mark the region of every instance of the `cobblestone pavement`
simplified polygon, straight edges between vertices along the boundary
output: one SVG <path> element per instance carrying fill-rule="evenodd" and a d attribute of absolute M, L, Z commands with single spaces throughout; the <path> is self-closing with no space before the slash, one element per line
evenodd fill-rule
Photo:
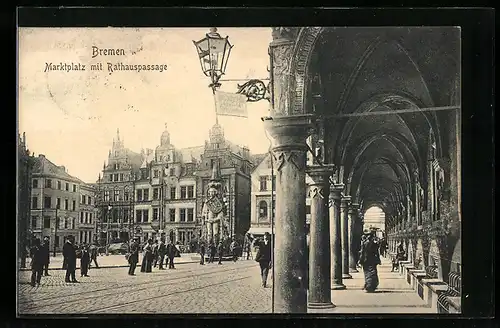
<path fill-rule="evenodd" d="M 49 277 L 43 277 L 39 287 L 31 287 L 29 283 L 30 273 L 25 271 L 20 273 L 19 284 L 19 314 L 93 314 L 104 313 L 108 314 L 121 313 L 264 313 L 271 311 L 271 288 L 264 289 L 260 284 L 259 267 L 255 261 L 240 260 L 236 262 L 225 262 L 221 265 L 209 264 L 201 266 L 192 262 L 177 266 L 175 270 L 155 270 L 151 273 L 140 273 L 138 269 L 135 276 L 128 276 L 126 268 L 115 268 L 90 270 L 89 277 L 77 277 L 80 283 L 64 283 L 64 270 L 53 271 Z"/>
<path fill-rule="evenodd" d="M 60 270 L 51 271 L 51 276 L 42 278 L 42 284 L 38 287 L 29 286 L 30 272 L 20 272 L 19 285 L 19 314 L 101 314 L 154 313 L 162 314 L 177 313 L 271 313 L 272 287 L 262 288 L 260 284 L 259 267 L 255 261 L 240 260 L 236 262 L 224 262 L 223 265 L 211 264 L 201 266 L 197 263 L 188 263 L 177 266 L 175 270 L 163 270 L 153 269 L 152 273 L 140 273 L 138 268 L 135 276 L 127 276 L 127 268 L 114 268 L 90 270 L 89 277 L 77 277 L 80 283 L 64 283 L 64 271 Z M 309 309 L 310 313 L 340 314 L 349 313 L 430 313 L 431 310 L 408 285 L 403 277 L 395 272 L 391 273 L 389 262 L 385 259 L 379 269 L 380 286 L 376 293 L 368 294 L 361 291 L 364 281 L 362 272 L 352 274 L 353 278 L 343 280 L 348 289 L 332 291 L 332 300 L 336 307 L 332 309 L 315 310 Z"/>

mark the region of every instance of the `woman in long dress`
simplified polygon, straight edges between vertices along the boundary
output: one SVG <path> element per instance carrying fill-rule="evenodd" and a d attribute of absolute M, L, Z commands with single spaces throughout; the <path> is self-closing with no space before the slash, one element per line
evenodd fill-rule
<path fill-rule="evenodd" d="M 377 269 L 377 265 L 381 264 L 379 253 L 378 243 L 376 243 L 374 234 L 369 232 L 365 232 L 361 247 L 360 256 L 360 264 L 362 265 L 365 279 L 365 283 L 364 288 L 365 292 L 371 293 L 375 291 L 379 284 L 378 274 Z"/>

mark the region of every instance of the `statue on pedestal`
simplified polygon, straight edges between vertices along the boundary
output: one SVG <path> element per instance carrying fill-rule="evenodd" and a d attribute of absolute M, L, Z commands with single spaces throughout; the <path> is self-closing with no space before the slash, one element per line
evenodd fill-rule
<path fill-rule="evenodd" d="M 203 225 L 203 236 L 206 241 L 217 243 L 226 239 L 229 238 L 226 221 L 224 215 L 225 204 L 224 204 L 222 196 L 222 188 L 219 165 L 218 161 L 216 161 L 213 166 L 212 171 L 212 176 L 208 186 L 207 195 L 207 199 L 204 204 L 202 209 Z"/>

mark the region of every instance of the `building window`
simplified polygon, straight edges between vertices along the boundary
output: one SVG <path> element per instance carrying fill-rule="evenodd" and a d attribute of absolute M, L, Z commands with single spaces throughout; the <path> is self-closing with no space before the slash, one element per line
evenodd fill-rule
<path fill-rule="evenodd" d="M 170 168 L 170 173 L 169 174 L 170 176 L 174 176 L 175 174 L 175 168 Z"/>
<path fill-rule="evenodd" d="M 120 181 L 124 181 L 124 174 L 122 173 L 120 173 Z"/>
<path fill-rule="evenodd" d="M 105 202 L 109 202 L 110 198 L 109 199 L 110 195 L 109 197 L 109 191 L 104 191 L 104 200 Z"/>
<path fill-rule="evenodd" d="M 52 180 L 50 179 L 46 179 L 45 182 L 45 187 L 48 188 L 52 188 Z"/>
<path fill-rule="evenodd" d="M 37 179 L 33 179 L 33 182 L 32 187 L 34 188 L 38 188 L 38 180 Z"/>
<path fill-rule="evenodd" d="M 68 199 L 65 199 L 65 208 L 63 209 L 68 210 L 69 208 L 69 203 Z"/>
<path fill-rule="evenodd" d="M 180 222 L 185 222 L 186 220 L 186 209 L 182 208 L 184 209 L 180 209 Z"/>
<path fill-rule="evenodd" d="M 187 198 L 194 198 L 194 186 L 188 186 L 187 189 Z"/>
<path fill-rule="evenodd" d="M 176 215 L 175 211 L 176 213 L 175 209 L 169 209 L 169 218 L 170 222 L 175 222 L 175 213 Z"/>
<path fill-rule="evenodd" d="M 136 222 L 139 223 L 142 221 L 142 210 L 136 210 Z"/>
<path fill-rule="evenodd" d="M 142 189 L 138 189 L 137 192 L 137 201 L 142 201 L 143 199 L 143 191 Z"/>
<path fill-rule="evenodd" d="M 83 223 L 84 216 L 84 212 L 80 212 L 80 223 Z"/>
<path fill-rule="evenodd" d="M 124 199 L 125 201 L 129 201 L 129 193 L 130 192 L 126 191 L 124 193 Z"/>
<path fill-rule="evenodd" d="M 113 174 L 110 174 L 109 177 L 109 181 L 112 182 L 113 182 Z"/>
<path fill-rule="evenodd" d="M 91 196 L 88 196 L 87 201 L 88 199 L 88 205 L 91 205 L 92 204 L 92 200 Z"/>
<path fill-rule="evenodd" d="M 181 190 L 180 188 L 181 193 L 180 198 L 183 199 L 187 198 L 187 190 L 186 186 L 181 186 Z"/>
<path fill-rule="evenodd" d="M 32 229 L 37 229 L 37 220 L 38 222 L 37 218 L 38 220 L 37 216 L 32 216 L 31 219 L 31 225 Z"/>
<path fill-rule="evenodd" d="M 159 198 L 159 190 L 158 188 L 154 188 L 153 191 L 153 200 L 158 200 Z"/>
<path fill-rule="evenodd" d="M 144 189 L 143 191 L 143 195 L 144 201 L 148 201 L 149 199 L 149 189 Z"/>
<path fill-rule="evenodd" d="M 47 208 L 51 208 L 51 197 L 49 196 L 45 196 L 44 199 L 44 208 L 49 209 Z"/>
<path fill-rule="evenodd" d="M 93 216 L 92 213 L 89 213 L 89 223 L 92 224 L 93 217 L 91 216 Z M 129 213 L 127 212 L 126 212 L 127 214 Z"/>
<path fill-rule="evenodd" d="M 114 173 L 114 181 L 118 181 L 119 176 L 117 172 L 115 175 Z"/>
<path fill-rule="evenodd" d="M 115 163 L 113 167 L 114 167 L 114 170 L 118 170 L 118 164 Z M 115 153 L 115 157 L 117 154 L 118 153 Z"/>
<path fill-rule="evenodd" d="M 143 210 L 143 214 L 142 217 L 143 221 L 141 222 L 148 222 L 149 220 L 149 210 L 147 209 L 145 210 Z"/>
<path fill-rule="evenodd" d="M 153 172 L 153 176 L 154 178 L 158 178 L 159 176 L 159 171 L 158 170 L 154 170 Z"/>
<path fill-rule="evenodd" d="M 115 190 L 114 193 L 114 201 L 119 201 L 120 199 L 120 192 L 119 190 Z"/>
<path fill-rule="evenodd" d="M 186 242 L 186 235 L 185 231 L 179 231 L 179 239 L 180 243 L 184 245 Z"/>
<path fill-rule="evenodd" d="M 32 209 L 37 209 L 38 207 L 38 198 L 36 197 L 32 197 Z"/>
<path fill-rule="evenodd" d="M 73 200 L 72 203 L 72 211 L 76 211 L 76 200 Z"/>
<path fill-rule="evenodd" d="M 189 208 L 188 210 L 187 208 L 187 221 L 189 222 L 193 222 L 194 220 L 194 210 L 193 208 Z"/>
<path fill-rule="evenodd" d="M 57 198 L 56 203 L 56 208 L 61 209 L 61 199 L 59 198 Z"/>
<path fill-rule="evenodd" d="M 69 222 L 70 224 L 69 219 L 70 218 L 66 218 L 64 221 L 64 229 L 68 229 L 69 227 Z"/>
<path fill-rule="evenodd" d="M 61 181 L 57 181 L 57 189 L 60 190 L 62 189 L 62 186 Z"/>
<path fill-rule="evenodd" d="M 159 218 L 159 212 L 158 208 L 154 208 L 153 211 L 153 221 L 157 221 Z"/>
<path fill-rule="evenodd" d="M 86 197 L 87 196 L 83 195 L 82 195 L 81 199 L 82 197 L 81 203 L 84 204 L 86 203 Z"/>
<path fill-rule="evenodd" d="M 259 219 L 263 220 L 267 220 L 268 218 L 268 213 L 267 202 L 265 201 L 261 201 L 259 204 Z"/>
<path fill-rule="evenodd" d="M 175 199 L 176 197 L 176 189 L 175 187 L 171 187 L 170 190 L 170 199 Z"/>
<path fill-rule="evenodd" d="M 77 192 L 77 185 L 74 184 L 73 187 L 73 192 Z"/>
<path fill-rule="evenodd" d="M 65 190 L 68 191 L 69 191 L 69 183 L 66 183 L 65 186 Z"/>
<path fill-rule="evenodd" d="M 266 191 L 267 189 L 267 177 L 265 176 L 261 176 L 260 179 L 260 191 Z"/>
<path fill-rule="evenodd" d="M 43 227 L 46 229 L 49 229 L 50 227 L 50 217 L 44 217 L 43 223 Z"/>

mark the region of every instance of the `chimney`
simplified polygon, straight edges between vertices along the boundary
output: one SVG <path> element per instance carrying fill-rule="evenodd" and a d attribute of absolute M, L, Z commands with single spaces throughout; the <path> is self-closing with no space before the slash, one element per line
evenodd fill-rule
<path fill-rule="evenodd" d="M 43 154 L 39 154 L 39 158 L 45 158 L 45 155 Z"/>
<path fill-rule="evenodd" d="M 65 173 L 66 171 L 66 170 L 65 166 L 59 166 L 60 170 L 61 168 Z"/>

